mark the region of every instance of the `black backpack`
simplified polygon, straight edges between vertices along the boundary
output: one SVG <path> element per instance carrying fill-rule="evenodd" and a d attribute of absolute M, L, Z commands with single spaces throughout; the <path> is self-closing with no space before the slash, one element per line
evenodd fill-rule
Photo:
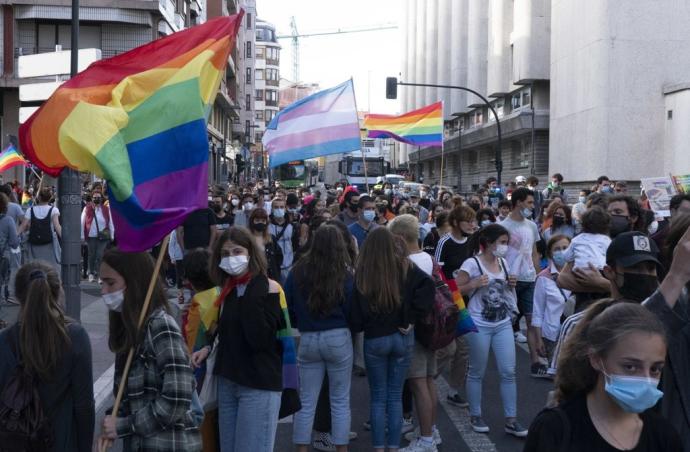
<path fill-rule="evenodd" d="M 31 216 L 28 243 L 35 245 L 43 245 L 52 243 L 52 228 L 51 230 L 52 213 L 53 207 L 50 207 L 47 216 L 43 219 L 38 219 L 35 215 L 35 213 L 32 206 L 31 209 Z"/>
<path fill-rule="evenodd" d="M 26 372 L 20 358 L 20 353 L 17 346 L 13 332 L 8 332 L 8 341 L 19 363 L 7 381 L 5 386 L 0 394 L 0 452 L 44 452 L 50 450 L 54 442 L 54 432 L 50 421 L 44 412 L 37 387 L 37 378 Z"/>

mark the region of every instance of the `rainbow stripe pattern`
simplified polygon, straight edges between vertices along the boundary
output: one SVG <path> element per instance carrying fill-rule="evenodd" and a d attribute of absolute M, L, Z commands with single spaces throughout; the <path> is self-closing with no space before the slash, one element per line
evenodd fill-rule
<path fill-rule="evenodd" d="M 5 171 L 19 165 L 27 165 L 28 162 L 19 154 L 14 146 L 11 143 L 0 155 L 0 172 Z"/>
<path fill-rule="evenodd" d="M 283 384 L 283 388 L 299 389 L 299 375 L 296 356 L 297 350 L 293 331 L 291 325 L 286 298 L 283 288 L 281 286 L 279 294 L 280 305 L 286 327 L 278 331 L 278 338 L 281 343 L 283 352 L 282 376 Z"/>
<path fill-rule="evenodd" d="M 114 57 L 96 62 L 61 86 L 20 128 L 20 148 L 28 159 L 49 175 L 56 176 L 66 167 L 95 174 L 107 180 L 110 203 L 119 247 L 126 251 L 143 251 L 153 246 L 185 219 L 188 214 L 207 205 L 208 143 L 206 124 L 244 13 L 218 18 L 200 25 L 162 38 Z"/>
<path fill-rule="evenodd" d="M 183 330 L 186 342 L 190 353 L 196 351 L 205 346 L 210 345 L 208 342 L 208 334 L 212 327 L 218 322 L 219 314 L 219 307 L 216 302 L 221 292 L 220 287 L 213 287 L 209 289 L 195 294 L 192 299 L 188 313 L 183 319 Z"/>
<path fill-rule="evenodd" d="M 269 156 L 269 167 L 275 167 L 294 160 L 306 159 L 338 153 L 344 153 L 359 150 L 361 146 L 360 131 L 352 79 L 337 86 L 315 93 L 288 106 L 278 113 L 269 124 L 262 138 L 262 142 Z"/>
<path fill-rule="evenodd" d="M 417 146 L 443 146 L 443 110 L 442 101 L 438 102 L 398 116 L 374 114 L 369 114 L 364 117 L 363 127 L 368 129 L 368 138 L 391 138 L 404 143 Z"/>
<path fill-rule="evenodd" d="M 459 312 L 459 317 L 456 326 L 456 336 L 460 336 L 472 332 L 478 332 L 477 328 L 466 306 L 463 298 L 454 279 L 449 279 L 443 278 L 451 291 L 454 302 L 458 308 Z"/>

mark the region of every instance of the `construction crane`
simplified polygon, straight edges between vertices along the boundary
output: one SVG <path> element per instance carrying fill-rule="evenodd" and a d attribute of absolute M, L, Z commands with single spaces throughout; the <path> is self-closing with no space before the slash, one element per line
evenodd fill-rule
<path fill-rule="evenodd" d="M 347 28 L 306 33 L 300 34 L 297 29 L 296 21 L 293 15 L 290 21 L 291 35 L 279 35 L 276 39 L 291 39 L 293 66 L 293 72 L 292 76 L 295 83 L 300 81 L 300 56 L 299 38 L 321 36 L 354 33 L 377 31 L 391 29 L 397 29 L 398 25 L 394 23 L 387 23 L 356 28 Z"/>

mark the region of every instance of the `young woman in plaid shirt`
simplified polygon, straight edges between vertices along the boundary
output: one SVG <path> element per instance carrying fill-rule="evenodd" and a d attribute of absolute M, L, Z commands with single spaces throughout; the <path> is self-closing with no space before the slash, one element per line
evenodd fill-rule
<path fill-rule="evenodd" d="M 123 451 L 158 452 L 194 452 L 202 450 L 198 427 L 191 410 L 192 395 L 195 388 L 194 378 L 187 349 L 179 327 L 169 312 L 164 290 L 160 282 L 156 284 L 143 328 L 139 330 L 137 324 L 150 280 L 154 270 L 154 261 L 148 253 L 124 253 L 113 248 L 103 255 L 100 274 L 103 281 L 102 292 L 104 300 L 109 309 L 109 346 L 116 355 L 115 378 L 115 393 L 120 382 L 129 348 L 135 347 L 134 359 L 128 376 L 120 410 L 115 416 L 105 416 L 102 428 L 102 436 L 111 440 L 123 438 Z"/>

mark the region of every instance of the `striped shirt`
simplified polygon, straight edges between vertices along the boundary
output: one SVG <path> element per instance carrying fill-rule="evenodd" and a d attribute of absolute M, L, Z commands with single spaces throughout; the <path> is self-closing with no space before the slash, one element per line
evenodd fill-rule
<path fill-rule="evenodd" d="M 564 321 L 561 327 L 557 343 L 554 349 L 552 360 L 549 368 L 547 372 L 550 375 L 555 375 L 557 371 L 557 364 L 561 350 L 567 339 L 572 333 L 577 325 L 585 315 L 586 311 L 581 311 L 570 316 Z"/>
<path fill-rule="evenodd" d="M 454 279 L 454 274 L 461 266 L 463 262 L 471 256 L 471 252 L 467 238 L 463 238 L 463 240 L 459 241 L 453 237 L 451 233 L 446 233 L 439 241 L 437 245 L 434 257 L 436 262 L 441 266 L 444 276 L 448 279 Z"/>

